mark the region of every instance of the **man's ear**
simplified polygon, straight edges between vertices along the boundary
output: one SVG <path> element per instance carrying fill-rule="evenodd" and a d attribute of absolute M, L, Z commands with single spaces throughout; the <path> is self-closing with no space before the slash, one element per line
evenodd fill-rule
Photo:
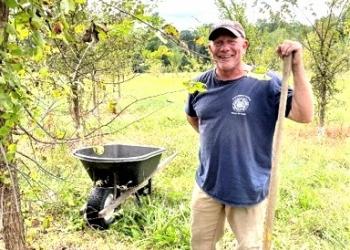
<path fill-rule="evenodd" d="M 249 47 L 249 41 L 245 39 L 244 41 L 244 45 L 243 46 L 245 49 L 247 51 Z"/>
<path fill-rule="evenodd" d="M 212 45 L 213 47 L 211 40 L 208 45 L 208 49 L 210 53 L 211 55 L 212 53 Z"/>

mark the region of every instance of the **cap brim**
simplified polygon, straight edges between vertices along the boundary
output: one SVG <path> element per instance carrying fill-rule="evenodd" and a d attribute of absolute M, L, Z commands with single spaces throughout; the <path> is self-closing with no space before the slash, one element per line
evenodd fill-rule
<path fill-rule="evenodd" d="M 218 27 L 211 32 L 209 36 L 209 40 L 212 41 L 214 40 L 221 35 L 228 34 L 226 35 L 231 35 L 233 37 L 243 37 L 241 33 L 234 29 L 232 29 L 225 27 Z"/>

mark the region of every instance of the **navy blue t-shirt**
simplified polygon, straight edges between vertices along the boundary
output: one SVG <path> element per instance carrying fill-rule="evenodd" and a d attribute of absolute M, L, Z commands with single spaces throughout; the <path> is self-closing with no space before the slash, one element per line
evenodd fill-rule
<path fill-rule="evenodd" d="M 188 115 L 199 118 L 199 126 L 200 142 L 199 159 L 200 163 L 196 175 L 196 180 L 199 186 L 209 195 L 226 204 L 240 206 L 257 204 L 267 196 L 270 176 L 272 148 L 273 135 L 278 114 L 281 82 L 274 74 L 270 80 L 260 80 L 246 76 L 230 81 L 221 81 L 216 79 L 215 70 L 209 70 L 196 79 L 205 84 L 207 89 L 205 92 L 190 94 L 185 110 Z M 292 91 L 290 90 L 288 96 L 286 115 L 290 112 L 291 105 Z"/>

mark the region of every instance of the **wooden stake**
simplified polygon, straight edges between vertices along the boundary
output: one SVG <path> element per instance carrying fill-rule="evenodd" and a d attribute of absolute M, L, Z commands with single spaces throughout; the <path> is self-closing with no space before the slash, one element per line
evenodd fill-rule
<path fill-rule="evenodd" d="M 283 58 L 283 74 L 279 107 L 278 117 L 275 130 L 274 137 L 273 145 L 272 162 L 269 192 L 266 214 L 264 231 L 263 248 L 265 250 L 270 250 L 272 245 L 272 231 L 276 205 L 279 179 L 278 174 L 278 166 L 279 160 L 281 153 L 281 145 L 286 107 L 288 92 L 288 79 L 291 73 L 292 55 Z"/>

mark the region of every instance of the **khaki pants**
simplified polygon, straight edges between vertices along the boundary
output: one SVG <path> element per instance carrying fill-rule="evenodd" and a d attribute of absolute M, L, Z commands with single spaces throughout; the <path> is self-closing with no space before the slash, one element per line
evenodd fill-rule
<path fill-rule="evenodd" d="M 217 243 L 223 235 L 224 231 L 225 217 L 236 237 L 238 244 L 237 249 L 241 250 L 250 249 L 262 249 L 262 242 L 263 228 L 266 206 L 266 199 L 259 204 L 247 207 L 234 207 L 223 204 L 212 198 L 199 188 L 197 184 L 196 184 L 193 191 L 192 200 L 192 220 L 191 231 L 192 235 L 191 240 L 192 250 L 214 250 Z"/>

